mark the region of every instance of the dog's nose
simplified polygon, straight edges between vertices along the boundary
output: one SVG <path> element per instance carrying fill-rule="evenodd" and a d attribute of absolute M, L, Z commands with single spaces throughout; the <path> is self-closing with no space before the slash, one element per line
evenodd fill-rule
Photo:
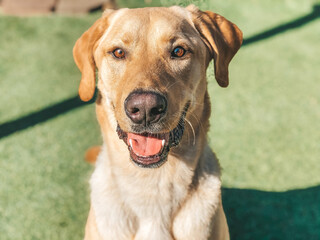
<path fill-rule="evenodd" d="M 167 109 L 167 101 L 165 97 L 157 93 L 151 92 L 134 92 L 129 95 L 125 101 L 125 111 L 127 115 L 132 121 L 134 123 L 147 126 L 151 123 L 157 123 L 165 113 Z"/>

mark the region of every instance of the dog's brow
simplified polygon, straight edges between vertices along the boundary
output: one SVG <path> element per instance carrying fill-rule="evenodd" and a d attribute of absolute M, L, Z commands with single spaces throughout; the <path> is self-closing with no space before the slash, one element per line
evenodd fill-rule
<path fill-rule="evenodd" d="M 135 37 L 130 33 L 124 33 L 123 35 L 119 37 L 119 39 L 121 42 L 125 44 L 129 44 L 134 41 Z"/>
<path fill-rule="evenodd" d="M 174 33 L 174 35 L 170 35 L 169 37 L 169 41 L 171 42 L 182 41 L 190 41 L 190 38 L 194 37 L 193 36 L 187 33 L 181 32 L 178 32 Z"/>
<path fill-rule="evenodd" d="M 110 24 L 103 35 L 100 39 L 100 41 L 98 47 L 99 49 L 101 45 L 105 40 L 108 35 L 108 34 L 111 30 L 113 26 L 117 21 L 123 14 L 126 10 L 127 9 L 120 9 L 120 11 L 119 9 L 115 15 L 114 15 Z"/>

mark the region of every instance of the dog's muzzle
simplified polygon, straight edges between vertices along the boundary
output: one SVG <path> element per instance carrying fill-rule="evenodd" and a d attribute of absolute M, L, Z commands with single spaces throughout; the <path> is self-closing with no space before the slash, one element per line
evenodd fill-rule
<path fill-rule="evenodd" d="M 136 133 L 126 132 L 121 129 L 119 125 L 118 125 L 116 130 L 119 137 L 121 139 L 125 142 L 128 147 L 130 153 L 130 157 L 133 162 L 138 166 L 144 168 L 155 168 L 159 167 L 166 162 L 169 152 L 171 148 L 177 146 L 180 142 L 182 138 L 184 132 L 185 124 L 185 118 L 189 105 L 187 104 L 182 113 L 178 124 L 172 131 L 164 133 L 157 133 L 157 134 L 145 132 L 143 133 Z"/>

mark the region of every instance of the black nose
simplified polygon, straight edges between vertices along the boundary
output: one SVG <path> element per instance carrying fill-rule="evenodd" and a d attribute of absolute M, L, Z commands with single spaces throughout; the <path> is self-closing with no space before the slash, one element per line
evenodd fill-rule
<path fill-rule="evenodd" d="M 165 97 L 157 93 L 151 92 L 134 92 L 129 95 L 125 101 L 124 105 L 127 116 L 131 119 L 133 123 L 142 125 L 146 126 L 151 123 L 157 123 L 166 112 L 167 108 L 167 102 Z"/>

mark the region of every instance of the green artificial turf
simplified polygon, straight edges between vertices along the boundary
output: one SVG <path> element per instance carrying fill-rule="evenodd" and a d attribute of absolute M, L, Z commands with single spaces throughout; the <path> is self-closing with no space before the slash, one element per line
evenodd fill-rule
<path fill-rule="evenodd" d="M 179 4 L 183 6 L 194 3 L 204 10 L 209 9 L 221 14 L 236 23 L 244 33 L 245 43 L 230 65 L 230 86 L 226 89 L 220 88 L 214 80 L 212 64 L 208 70 L 209 88 L 212 101 L 211 128 L 208 141 L 219 157 L 223 170 L 223 200 L 232 239 L 284 239 L 320 239 L 320 41 L 320 2 L 315 0 L 260 1 L 254 0 L 234 1 L 175 0 L 141 1 L 122 1 L 118 5 L 133 7 Z M 89 206 L 88 180 L 93 168 L 83 161 L 84 152 L 89 146 L 101 143 L 101 138 L 93 104 L 82 105 L 75 99 L 80 78 L 80 74 L 72 59 L 72 48 L 75 41 L 101 14 L 97 12 L 88 15 L 76 16 L 62 16 L 58 15 L 22 18 L 0 15 L 0 212 L 0 239 L 26 240 L 31 239 L 82 239 Z M 318 3 L 318 8 L 312 9 Z"/>

